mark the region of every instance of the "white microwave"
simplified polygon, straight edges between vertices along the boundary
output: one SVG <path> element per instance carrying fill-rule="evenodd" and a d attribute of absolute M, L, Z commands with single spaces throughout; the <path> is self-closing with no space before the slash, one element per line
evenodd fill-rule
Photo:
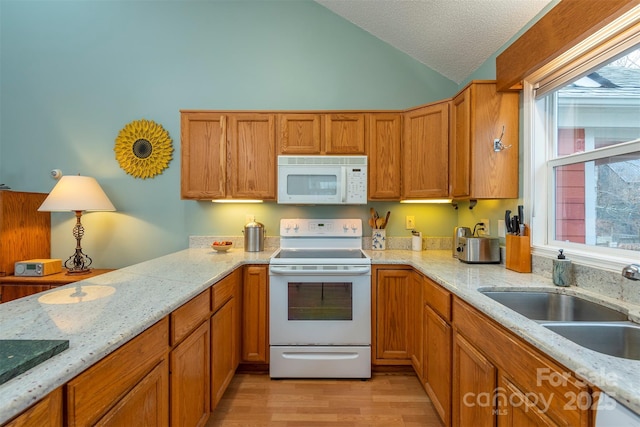
<path fill-rule="evenodd" d="M 367 204 L 367 156 L 278 156 L 278 203 L 285 204 Z"/>

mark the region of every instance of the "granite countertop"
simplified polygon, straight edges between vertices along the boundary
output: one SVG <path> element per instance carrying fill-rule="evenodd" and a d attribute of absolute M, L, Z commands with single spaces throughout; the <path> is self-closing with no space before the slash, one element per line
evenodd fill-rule
<path fill-rule="evenodd" d="M 232 248 L 228 253 L 218 253 L 209 248 L 191 248 L 25 298 L 0 305 L 0 339 L 69 340 L 69 348 L 10 380 L 0 386 L 0 423 L 7 421 L 55 389 L 68 381 L 243 264 L 267 264 L 274 250 L 259 252 L 245 252 L 240 248 Z M 480 288 L 492 287 L 517 289 L 546 288 L 559 292 L 576 294 L 628 310 L 634 320 L 640 319 L 640 306 L 625 303 L 574 287 L 560 288 L 553 286 L 550 277 L 512 272 L 499 265 L 475 265 L 462 263 L 452 258 L 450 251 L 433 250 L 418 252 L 403 250 L 366 251 L 374 264 L 396 264 L 411 265 L 568 368 L 573 370 L 636 412 L 640 413 L 640 362 L 611 357 L 583 348 L 514 312 L 478 292 Z M 82 293 L 81 303 L 77 295 L 79 289 Z"/>

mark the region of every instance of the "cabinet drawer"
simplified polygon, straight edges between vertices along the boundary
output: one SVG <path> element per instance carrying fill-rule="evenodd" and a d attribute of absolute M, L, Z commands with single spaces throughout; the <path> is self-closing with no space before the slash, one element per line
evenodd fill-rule
<path fill-rule="evenodd" d="M 558 425 L 574 426 L 587 426 L 589 421 L 589 411 L 578 409 L 590 390 L 588 385 L 576 378 L 572 371 L 559 365 L 525 342 L 455 297 L 453 305 L 453 317 L 455 328 L 477 346 L 499 368 L 503 375 L 525 392 L 537 396 L 539 405 L 550 404 L 546 412 Z"/>
<path fill-rule="evenodd" d="M 210 313 L 210 289 L 208 289 L 180 307 L 171 314 L 171 345 L 174 345 L 185 337 L 199 325 L 209 317 Z"/>
<path fill-rule="evenodd" d="M 451 293 L 446 290 L 429 278 L 425 277 L 424 280 L 425 285 L 424 288 L 425 295 L 424 296 L 426 303 L 430 306 L 442 317 L 449 322 L 451 321 Z"/>
<path fill-rule="evenodd" d="M 212 287 L 212 301 L 211 306 L 214 313 L 220 308 L 231 298 L 232 298 L 235 292 L 235 287 L 238 282 L 239 273 L 239 269 L 232 273 L 227 276 Z"/>
<path fill-rule="evenodd" d="M 123 397 L 165 357 L 168 350 L 168 335 L 169 331 L 168 318 L 166 317 L 153 326 L 72 380 L 67 385 L 68 426 L 92 425 L 107 412 L 113 404 Z"/>

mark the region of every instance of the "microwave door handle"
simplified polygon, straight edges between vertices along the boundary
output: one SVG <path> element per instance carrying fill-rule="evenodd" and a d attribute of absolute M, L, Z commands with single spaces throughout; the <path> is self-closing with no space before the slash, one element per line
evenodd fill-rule
<path fill-rule="evenodd" d="M 344 203 L 348 200 L 346 200 L 347 194 L 346 196 L 347 185 L 347 181 L 346 183 L 347 177 L 347 168 L 342 166 L 341 171 L 341 202 Z"/>

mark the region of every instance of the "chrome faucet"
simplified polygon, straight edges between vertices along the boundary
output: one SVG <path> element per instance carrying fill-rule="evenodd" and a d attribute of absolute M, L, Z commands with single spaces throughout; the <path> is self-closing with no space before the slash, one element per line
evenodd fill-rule
<path fill-rule="evenodd" d="M 622 276 L 628 279 L 637 281 L 640 280 L 640 265 L 636 264 L 631 264 L 626 266 L 625 266 L 622 271 Z"/>

